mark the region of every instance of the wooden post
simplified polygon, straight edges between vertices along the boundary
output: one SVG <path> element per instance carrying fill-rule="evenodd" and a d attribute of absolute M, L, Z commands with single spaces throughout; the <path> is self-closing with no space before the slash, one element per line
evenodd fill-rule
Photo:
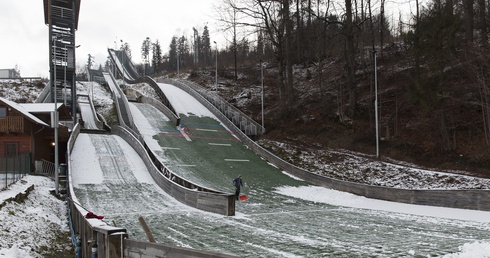
<path fill-rule="evenodd" d="M 156 243 L 156 242 L 152 234 L 143 217 L 141 215 L 138 219 L 140 223 L 148 238 L 149 242 Z"/>

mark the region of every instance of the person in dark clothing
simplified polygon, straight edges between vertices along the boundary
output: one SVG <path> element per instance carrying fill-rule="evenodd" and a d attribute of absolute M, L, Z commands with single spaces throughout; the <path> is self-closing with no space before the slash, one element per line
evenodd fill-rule
<path fill-rule="evenodd" d="M 240 190 L 242 186 L 243 188 L 243 182 L 241 178 L 241 175 L 238 176 L 238 177 L 233 180 L 233 184 L 235 188 L 235 192 L 236 200 L 239 200 Z"/>

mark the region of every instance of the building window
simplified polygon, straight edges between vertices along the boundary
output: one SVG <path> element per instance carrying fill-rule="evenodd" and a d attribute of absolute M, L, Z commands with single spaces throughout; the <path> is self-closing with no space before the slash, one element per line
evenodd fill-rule
<path fill-rule="evenodd" d="M 7 115 L 7 111 L 5 107 L 0 107 L 0 117 L 6 117 Z"/>
<path fill-rule="evenodd" d="M 5 150 L 6 156 L 10 157 L 12 156 L 16 156 L 18 155 L 17 150 L 18 152 L 18 144 L 16 143 L 7 143 L 5 144 L 6 148 L 6 152 Z"/>

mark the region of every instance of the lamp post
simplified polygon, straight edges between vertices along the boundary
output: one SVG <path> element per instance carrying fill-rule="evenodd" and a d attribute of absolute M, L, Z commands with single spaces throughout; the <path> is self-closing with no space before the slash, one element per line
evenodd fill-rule
<path fill-rule="evenodd" d="M 215 61 L 215 88 L 217 95 L 218 93 L 218 81 L 217 76 L 218 54 L 217 44 L 216 41 L 213 41 L 215 45 L 215 50 L 216 54 L 214 55 L 216 56 Z"/>
<path fill-rule="evenodd" d="M 122 62 L 122 78 L 124 82 L 125 71 L 124 64 L 124 55 L 125 53 L 123 41 L 124 40 L 120 39 L 121 45 Z"/>
<path fill-rule="evenodd" d="M 266 128 L 264 126 L 264 82 L 263 65 L 262 60 L 260 60 L 261 72 L 261 87 L 262 91 L 261 98 L 261 114 L 262 128 Z"/>
<path fill-rule="evenodd" d="M 65 45 L 64 50 L 64 62 L 62 62 L 62 63 L 64 67 L 64 74 L 63 91 L 63 97 L 65 107 L 66 105 L 66 75 L 67 59 L 67 49 Z"/>
<path fill-rule="evenodd" d="M 376 138 L 376 157 L 379 158 L 379 135 L 378 116 L 378 98 L 377 87 L 378 89 L 377 82 L 377 71 L 376 54 L 376 50 L 373 50 L 374 64 L 374 69 L 375 89 L 375 118 Z"/>
<path fill-rule="evenodd" d="M 57 79 L 56 75 L 57 65 L 57 48 L 56 43 L 59 38 L 57 36 L 53 36 L 53 39 L 52 37 L 54 47 L 53 50 L 54 72 L 54 110 L 53 114 L 54 118 L 52 119 L 53 123 L 54 130 L 55 150 L 55 192 L 58 196 L 59 192 L 59 171 L 58 142 L 58 120 L 57 97 Z"/>
<path fill-rule="evenodd" d="M 176 52 L 177 52 L 177 77 L 179 77 L 180 73 L 179 68 L 180 70 L 180 62 L 179 64 L 180 60 L 180 52 L 178 48 Z"/>
<path fill-rule="evenodd" d="M 117 76 L 116 71 L 116 66 L 117 66 L 116 62 L 113 62 L 113 72 L 114 76 Z M 117 47 L 117 37 L 116 35 L 116 40 L 114 42 L 115 47 L 114 48 L 114 53 L 116 56 L 117 59 L 116 51 Z"/>

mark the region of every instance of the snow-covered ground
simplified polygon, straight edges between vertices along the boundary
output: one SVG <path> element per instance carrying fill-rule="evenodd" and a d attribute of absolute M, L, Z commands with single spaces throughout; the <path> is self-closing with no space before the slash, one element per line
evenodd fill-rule
<path fill-rule="evenodd" d="M 43 257 L 42 252 L 46 246 L 51 247 L 56 233 L 60 231 L 68 231 L 65 204 L 49 193 L 54 187 L 54 182 L 44 177 L 28 176 L 0 193 L 0 203 L 24 191 L 31 185 L 35 185 L 35 189 L 24 203 L 8 202 L 0 211 L 0 257 L 18 258 Z M 408 168 L 413 166 L 402 166 L 361 158 L 350 153 L 328 150 L 310 150 L 301 154 L 304 165 L 308 170 L 323 171 L 331 171 L 340 175 L 351 173 L 344 179 L 357 181 L 361 178 L 366 178 L 366 182 L 382 185 L 404 188 L 443 189 L 483 188 L 488 189 L 488 180 L 476 178 L 458 176 L 447 173 Z M 486 212 L 411 205 L 383 202 L 323 188 L 322 187 L 287 187 L 276 189 L 278 193 L 292 197 L 315 202 L 366 209 L 387 210 L 394 212 L 414 214 L 425 216 L 480 222 L 488 228 L 490 223 L 490 214 Z M 459 251 L 451 254 L 446 254 L 442 257 L 454 258 L 477 257 L 490 257 L 490 240 L 477 240 L 458 246 Z M 17 92 L 32 91 L 32 86 L 18 86 L 18 91 L 8 91 L 7 98 L 14 100 L 22 99 Z M 268 142 L 270 148 L 280 148 L 284 151 L 294 153 L 294 147 L 282 143 Z M 105 89 L 94 94 L 100 99 L 100 103 L 113 103 Z M 55 248 L 67 248 L 70 244 L 70 239 L 66 239 L 67 245 Z M 415 251 L 408 250 L 408 256 L 416 256 Z M 94 82 L 94 88 L 103 88 Z M 327 159 L 328 155 L 332 155 L 336 158 Z M 375 173 L 366 173 L 370 171 L 378 171 Z M 22 87 L 30 87 L 24 91 Z M 385 173 L 393 173 L 386 177 Z"/>
<path fill-rule="evenodd" d="M 391 162 L 382 161 L 359 153 L 353 153 L 349 151 L 317 148 L 301 148 L 287 143 L 267 140 L 259 140 L 259 144 L 275 153 L 282 153 L 283 159 L 307 170 L 314 173 L 341 180 L 355 182 L 372 185 L 408 189 L 442 189 L 446 190 L 451 189 L 490 189 L 490 179 L 467 176 L 461 173 L 429 170 L 423 168 L 419 168 L 414 165 L 395 161 Z"/>
<path fill-rule="evenodd" d="M 10 202 L 0 210 L 0 257 L 11 258 L 31 258 L 46 257 L 40 252 L 47 247 L 53 247 L 56 231 L 68 231 L 65 204 L 49 193 L 54 187 L 54 183 L 49 178 L 34 176 L 27 176 L 22 180 L 11 186 L 5 191 L 0 192 L 0 203 L 24 191 L 31 185 L 35 186 L 34 191 L 30 193 L 28 199 L 23 203 Z M 419 213 L 424 211 L 436 221 L 438 217 L 457 217 L 462 218 L 468 216 L 473 220 L 485 221 L 489 223 L 490 217 L 488 212 L 482 212 L 434 207 L 418 206 L 378 201 L 319 187 L 303 187 L 293 188 L 289 187 L 276 190 L 293 197 L 316 202 L 321 202 L 336 205 L 343 205 L 347 204 L 352 207 L 362 207 L 368 209 L 395 210 L 404 213 Z M 483 241 L 479 240 L 464 244 L 458 248 L 457 252 L 441 256 L 447 258 L 481 258 L 490 257 L 490 241 Z M 58 249 L 69 248 L 70 239 L 66 238 L 67 245 L 54 247 Z M 407 257 L 415 256 L 415 251 L 407 250 Z"/>
<path fill-rule="evenodd" d="M 5 204 L 0 210 L 0 257 L 11 258 L 42 258 L 54 252 L 63 252 L 63 249 L 72 249 L 68 224 L 66 202 L 58 199 L 49 192 L 54 189 L 54 183 L 51 179 L 40 176 L 32 176 L 28 175 L 4 191 L 0 191 L 0 205 Z M 24 192 L 34 184 L 34 190 L 29 193 L 27 199 L 22 203 L 18 203 L 13 201 L 5 202 L 9 199 L 14 197 L 18 194 Z M 61 236 L 59 232 L 67 232 Z"/>

